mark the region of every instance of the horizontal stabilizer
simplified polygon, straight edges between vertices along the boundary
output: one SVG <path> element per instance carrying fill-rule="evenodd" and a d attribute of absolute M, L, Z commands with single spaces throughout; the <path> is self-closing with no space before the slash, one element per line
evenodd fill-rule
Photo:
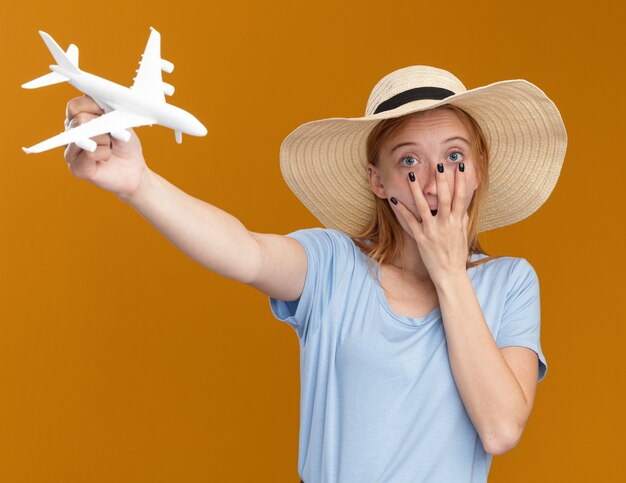
<path fill-rule="evenodd" d="M 38 88 L 59 83 L 68 81 L 69 79 L 62 75 L 55 72 L 51 72 L 26 83 L 22 84 L 22 88 L 31 89 Z"/>
<path fill-rule="evenodd" d="M 71 72 L 78 72 L 78 60 L 79 54 L 78 47 L 71 43 L 66 52 L 64 53 L 52 38 L 44 32 L 39 31 L 43 39 L 60 66 Z M 51 72 L 24 84 L 21 87 L 28 89 L 33 89 L 68 81 L 70 79 L 57 72 Z"/>

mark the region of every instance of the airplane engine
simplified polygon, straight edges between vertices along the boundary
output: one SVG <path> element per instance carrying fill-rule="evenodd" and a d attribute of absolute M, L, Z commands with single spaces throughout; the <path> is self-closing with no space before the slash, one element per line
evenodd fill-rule
<path fill-rule="evenodd" d="M 174 94 L 175 88 L 170 84 L 163 82 L 162 83 L 163 93 L 166 95 L 171 96 Z"/>
<path fill-rule="evenodd" d="M 162 59 L 161 60 L 161 69 L 163 72 L 170 73 L 172 72 L 174 68 L 174 64 L 166 60 Z"/>
<path fill-rule="evenodd" d="M 111 136 L 122 141 L 126 142 L 130 139 L 131 135 L 129 131 L 125 129 L 120 129 L 122 130 L 118 130 L 112 131 L 110 132 Z"/>

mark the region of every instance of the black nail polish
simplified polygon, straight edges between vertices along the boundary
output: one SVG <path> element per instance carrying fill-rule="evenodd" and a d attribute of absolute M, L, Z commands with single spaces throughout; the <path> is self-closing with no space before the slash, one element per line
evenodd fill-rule
<path fill-rule="evenodd" d="M 409 174 L 408 175 L 411 182 L 415 182 L 416 178 L 415 179 L 415 174 L 413 172 L 409 172 Z"/>
<path fill-rule="evenodd" d="M 443 163 L 439 163 L 438 162 L 437 167 L 439 173 L 443 173 L 444 172 L 444 168 Z"/>
<path fill-rule="evenodd" d="M 397 205 L 398 202 L 397 201 L 394 197 L 391 197 L 390 200 L 394 205 Z"/>
<path fill-rule="evenodd" d="M 464 163 L 460 163 L 459 166 L 459 170 L 460 172 L 464 172 Z"/>
<path fill-rule="evenodd" d="M 431 210 L 430 209 L 432 216 L 436 216 L 436 215 L 438 211 L 439 210 Z"/>

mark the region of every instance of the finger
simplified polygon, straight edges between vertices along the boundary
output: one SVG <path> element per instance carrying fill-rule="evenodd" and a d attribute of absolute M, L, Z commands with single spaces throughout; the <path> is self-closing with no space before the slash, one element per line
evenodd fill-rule
<path fill-rule="evenodd" d="M 456 219 L 463 220 L 466 202 L 467 200 L 466 178 L 464 172 L 460 171 L 459 166 L 461 163 L 456 167 L 455 174 L 455 185 L 454 198 L 452 208 L 452 216 Z"/>
<path fill-rule="evenodd" d="M 418 212 L 421 223 L 425 221 L 430 222 L 432 215 L 427 201 L 424 196 L 420 183 L 416 176 L 411 177 L 412 171 L 408 177 L 409 183 Z"/>
<path fill-rule="evenodd" d="M 104 112 L 91 97 L 85 95 L 83 96 L 74 98 L 69 101 L 66 106 L 66 116 L 65 125 L 67 126 L 72 119 L 79 113 L 83 112 L 95 115 L 102 115 Z"/>
<path fill-rule="evenodd" d="M 444 219 L 449 219 L 451 208 L 451 196 L 446 175 L 444 171 L 444 164 L 440 162 L 437 166 L 436 181 L 437 188 L 438 206 L 437 205 L 438 214 Z"/>
<path fill-rule="evenodd" d="M 73 175 L 79 178 L 90 180 L 95 179 L 100 163 L 107 161 L 111 155 L 111 149 L 108 144 L 106 145 L 98 145 L 94 152 L 85 151 L 83 150 L 72 163 L 69 163 L 69 168 Z"/>
<path fill-rule="evenodd" d="M 397 200 L 397 205 L 391 201 L 392 209 L 397 212 L 400 217 L 404 221 L 416 238 L 421 235 L 423 229 L 422 224 L 404 204 L 401 201 Z"/>
<path fill-rule="evenodd" d="M 66 131 L 73 128 L 90 121 L 100 116 L 98 116 L 88 113 L 80 113 L 73 118 L 67 126 Z M 111 145 L 111 138 L 108 132 L 100 135 L 90 138 L 100 145 Z"/>
<path fill-rule="evenodd" d="M 124 141 L 115 138 L 111 136 L 111 147 L 118 153 L 122 156 L 134 156 L 137 152 L 137 148 L 140 155 L 141 151 L 141 144 L 137 135 L 132 128 L 125 129 L 130 132 L 130 137 L 128 141 Z"/>

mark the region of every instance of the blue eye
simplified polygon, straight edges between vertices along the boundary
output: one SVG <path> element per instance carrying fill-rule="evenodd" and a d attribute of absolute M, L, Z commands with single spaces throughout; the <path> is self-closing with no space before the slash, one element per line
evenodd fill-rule
<path fill-rule="evenodd" d="M 404 165 L 406 166 L 412 166 L 416 164 L 418 162 L 416 158 L 412 156 L 406 156 L 401 159 L 402 164 L 405 160 L 412 160 L 415 162 L 407 163 Z"/>
<path fill-rule="evenodd" d="M 459 162 L 462 158 L 463 157 L 462 153 L 458 152 L 453 152 L 449 154 L 448 157 L 452 162 Z"/>

